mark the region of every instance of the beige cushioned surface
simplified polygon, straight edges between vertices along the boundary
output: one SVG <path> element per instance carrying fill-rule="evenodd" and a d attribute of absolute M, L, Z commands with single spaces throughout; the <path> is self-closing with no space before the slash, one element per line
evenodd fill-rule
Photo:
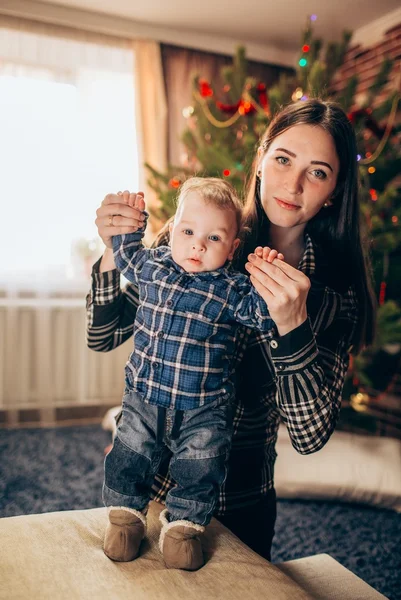
<path fill-rule="evenodd" d="M 280 426 L 276 450 L 278 455 L 275 467 L 275 486 L 278 498 L 331 499 L 335 499 L 352 502 L 360 502 L 392 509 L 401 513 L 401 440 L 383 437 L 368 436 L 339 431 L 334 432 L 327 444 L 317 453 L 302 456 L 293 448 L 285 426 Z"/>
<path fill-rule="evenodd" d="M 116 563 L 108 559 L 102 551 L 103 539 L 107 516 L 105 508 L 13 517 L 0 519 L 0 598 L 6 600 L 87 600 L 126 600 L 131 598 L 137 600 L 169 600 L 173 599 L 198 600 L 229 600 L 247 598 L 269 600 L 309 600 L 315 597 L 310 595 L 278 568 L 257 555 L 214 519 L 208 528 L 204 548 L 208 563 L 201 569 L 194 573 L 166 569 L 158 548 L 158 537 L 161 526 L 157 518 L 163 506 L 156 503 L 150 503 L 148 540 L 143 544 L 140 558 L 130 563 Z"/>
<path fill-rule="evenodd" d="M 378 592 L 327 554 L 320 554 L 313 556 L 281 563 L 278 567 L 302 587 L 308 590 L 309 593 L 319 600 L 389 600 L 384 595 Z"/>

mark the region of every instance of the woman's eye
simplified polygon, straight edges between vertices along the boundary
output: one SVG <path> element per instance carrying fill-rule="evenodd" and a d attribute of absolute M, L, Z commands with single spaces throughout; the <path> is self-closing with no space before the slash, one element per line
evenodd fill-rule
<path fill-rule="evenodd" d="M 219 237 L 215 235 L 211 235 L 210 237 L 209 235 L 209 239 L 212 241 L 219 241 L 220 238 Z"/>
<path fill-rule="evenodd" d="M 278 156 L 277 158 L 276 156 L 276 161 L 280 164 L 284 165 L 288 164 L 289 159 L 286 157 L 282 156 Z"/>
<path fill-rule="evenodd" d="M 317 169 L 319 170 L 314 170 L 313 172 L 316 178 L 317 177 L 319 179 L 325 179 L 327 178 L 327 174 L 322 170 Z"/>
<path fill-rule="evenodd" d="M 193 235 L 193 231 L 189 229 L 185 229 L 184 231 L 183 229 L 183 233 L 186 235 Z"/>

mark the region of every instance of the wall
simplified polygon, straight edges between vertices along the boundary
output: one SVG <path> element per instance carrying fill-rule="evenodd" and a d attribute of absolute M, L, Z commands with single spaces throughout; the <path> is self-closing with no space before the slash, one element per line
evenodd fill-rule
<path fill-rule="evenodd" d="M 360 35 L 352 37 L 360 40 L 358 44 L 352 42 L 346 55 L 344 64 L 338 72 L 335 81 L 335 89 L 340 90 L 344 87 L 348 79 L 355 74 L 358 76 L 359 82 L 357 89 L 356 100 L 360 103 L 373 83 L 376 76 L 385 57 L 388 57 L 395 61 L 389 82 L 383 89 L 380 95 L 375 101 L 379 103 L 381 99 L 387 96 L 390 91 L 397 88 L 401 93 L 401 14 L 398 22 L 383 32 L 382 36 L 371 44 L 369 44 L 369 37 L 363 41 L 360 39 Z"/>

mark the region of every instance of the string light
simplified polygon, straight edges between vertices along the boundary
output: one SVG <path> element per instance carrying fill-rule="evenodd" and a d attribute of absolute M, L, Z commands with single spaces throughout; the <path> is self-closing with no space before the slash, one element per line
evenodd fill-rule
<path fill-rule="evenodd" d="M 310 46 L 309 45 L 305 45 L 302 47 L 302 51 L 305 53 L 309 52 L 310 48 Z"/>
<path fill-rule="evenodd" d="M 368 172 L 371 174 L 375 173 L 376 169 L 376 168 L 372 166 L 368 168 Z"/>
<path fill-rule="evenodd" d="M 184 118 L 189 118 L 194 112 L 194 107 L 190 106 L 187 107 L 185 107 L 182 111 L 182 115 L 183 113 Z"/>
<path fill-rule="evenodd" d="M 360 161 L 362 157 L 360 154 L 357 154 L 357 158 L 356 156 L 357 161 Z"/>
<path fill-rule="evenodd" d="M 377 193 L 375 189 L 370 189 L 369 194 L 370 192 L 371 200 L 373 201 L 377 201 L 378 197 L 377 198 Z"/>
<path fill-rule="evenodd" d="M 305 67 L 306 66 L 308 61 L 304 58 L 303 58 L 299 60 L 299 64 L 301 67 Z"/>
<path fill-rule="evenodd" d="M 301 99 L 303 95 L 303 91 L 300 87 L 296 88 L 296 89 L 292 95 L 292 100 L 295 102 L 300 99 Z"/>
<path fill-rule="evenodd" d="M 318 15 L 315 14 L 311 15 L 310 19 L 311 21 L 315 21 L 317 20 L 317 16 Z"/>
<path fill-rule="evenodd" d="M 228 169 L 226 169 L 223 171 L 223 175 L 226 177 L 228 177 L 231 173 L 232 172 Z"/>
<path fill-rule="evenodd" d="M 392 218 L 392 222 L 395 224 L 397 224 L 399 219 L 398 220 L 398 216 L 394 215 Z"/>

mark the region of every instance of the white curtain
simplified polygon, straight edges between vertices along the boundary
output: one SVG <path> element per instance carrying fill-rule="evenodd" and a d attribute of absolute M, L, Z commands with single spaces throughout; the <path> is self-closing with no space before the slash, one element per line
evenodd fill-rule
<path fill-rule="evenodd" d="M 0 288 L 43 290 L 77 287 L 86 290 L 89 266 L 104 251 L 97 237 L 94 222 L 96 209 L 106 193 L 128 188 L 134 190 L 139 187 L 139 163 L 137 146 L 134 79 L 135 63 L 132 45 L 126 41 L 109 41 L 83 35 L 67 38 L 51 26 L 41 26 L 40 31 L 27 25 L 9 28 L 0 22 L 0 156 L 1 171 L 0 185 L 2 233 L 0 237 Z"/>

